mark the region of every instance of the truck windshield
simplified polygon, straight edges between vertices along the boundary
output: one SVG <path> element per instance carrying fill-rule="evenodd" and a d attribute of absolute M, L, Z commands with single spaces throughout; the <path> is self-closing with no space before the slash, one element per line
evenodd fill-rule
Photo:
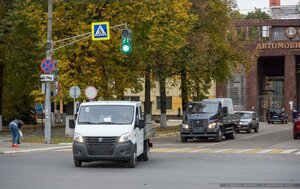
<path fill-rule="evenodd" d="M 131 124 L 133 120 L 134 114 L 134 107 L 132 106 L 116 105 L 92 105 L 90 106 L 82 106 L 79 111 L 78 120 L 78 124 Z"/>
<path fill-rule="evenodd" d="M 188 112 L 189 114 L 206 113 L 214 113 L 218 112 L 218 107 L 220 106 L 216 103 L 208 104 L 196 103 L 192 103 L 194 104 L 189 104 Z"/>

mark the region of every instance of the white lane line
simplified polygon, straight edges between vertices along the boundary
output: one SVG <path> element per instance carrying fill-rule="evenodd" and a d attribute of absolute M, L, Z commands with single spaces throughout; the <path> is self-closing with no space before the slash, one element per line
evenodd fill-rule
<path fill-rule="evenodd" d="M 267 153 L 273 151 L 275 149 L 265 149 L 267 150 L 262 150 L 256 153 L 262 154 L 263 153 Z"/>
<path fill-rule="evenodd" d="M 220 150 L 217 150 L 210 153 L 221 153 L 225 151 L 230 150 L 231 149 L 224 149 Z"/>
<path fill-rule="evenodd" d="M 178 149 L 170 151 L 167 152 L 170 153 L 178 152 L 191 149 L 192 148 L 184 148 L 182 149 Z"/>
<path fill-rule="evenodd" d="M 244 153 L 255 149 L 242 149 L 244 150 L 240 150 L 233 153 Z"/>
<path fill-rule="evenodd" d="M 283 154 L 287 154 L 295 151 L 299 149 L 288 149 L 290 150 L 285 150 L 279 153 Z"/>
<path fill-rule="evenodd" d="M 300 155 L 300 151 L 296 153 L 296 155 Z"/>
<path fill-rule="evenodd" d="M 195 153 L 203 151 L 210 150 L 206 148 L 204 149 L 200 149 L 191 151 L 191 153 Z"/>

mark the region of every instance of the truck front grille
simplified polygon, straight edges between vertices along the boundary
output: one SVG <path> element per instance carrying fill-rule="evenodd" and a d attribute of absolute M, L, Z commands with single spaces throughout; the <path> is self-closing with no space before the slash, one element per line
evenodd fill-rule
<path fill-rule="evenodd" d="M 195 127 L 206 127 L 208 123 L 208 120 L 192 120 L 191 122 L 191 126 L 194 128 Z"/>
<path fill-rule="evenodd" d="M 114 151 L 116 145 L 117 137 L 87 137 L 86 136 L 85 141 L 89 155 L 112 155 Z"/>

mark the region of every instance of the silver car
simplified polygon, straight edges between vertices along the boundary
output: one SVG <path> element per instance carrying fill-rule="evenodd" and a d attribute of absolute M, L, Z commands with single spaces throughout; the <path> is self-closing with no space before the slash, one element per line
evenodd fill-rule
<path fill-rule="evenodd" d="M 246 133 L 251 133 L 251 130 L 253 130 L 257 133 L 259 129 L 259 120 L 256 112 L 252 111 L 236 111 L 235 114 L 240 114 L 241 116 L 240 124 L 237 126 L 236 131 L 239 133 L 240 130 L 244 130 L 248 132 Z"/>

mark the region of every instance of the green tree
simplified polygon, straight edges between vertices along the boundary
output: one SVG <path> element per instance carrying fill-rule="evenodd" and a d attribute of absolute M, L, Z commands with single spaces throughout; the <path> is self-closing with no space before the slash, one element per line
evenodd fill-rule
<path fill-rule="evenodd" d="M 7 30 L 1 38 L 4 48 L 1 47 L 3 55 L 0 62 L 4 63 L 4 67 L 2 77 L 6 79 L 3 80 L 2 105 L 2 111 L 4 118 L 4 122 L 16 117 L 21 118 L 26 120 L 28 117 L 24 117 L 24 113 L 32 109 L 35 101 L 31 95 L 32 90 L 35 88 L 37 83 L 39 82 L 37 72 L 39 66 L 37 63 L 37 51 L 38 47 L 36 41 L 39 41 L 37 32 L 40 27 L 38 25 L 41 21 L 42 14 L 40 5 L 34 1 L 14 1 L 10 3 L 11 8 L 7 13 L 5 19 L 5 26 Z"/>

